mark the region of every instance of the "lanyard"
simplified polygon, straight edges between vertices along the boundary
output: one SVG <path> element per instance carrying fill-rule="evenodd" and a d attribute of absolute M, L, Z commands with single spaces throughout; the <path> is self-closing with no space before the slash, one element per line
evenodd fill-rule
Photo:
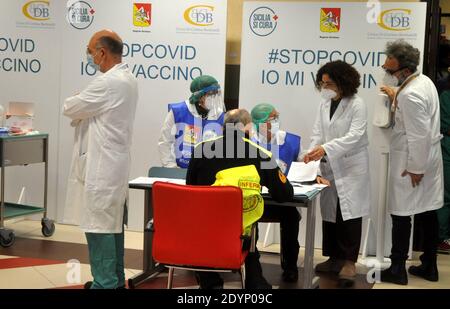
<path fill-rule="evenodd" d="M 395 115 L 396 111 L 398 108 L 398 96 L 401 91 L 413 80 L 420 75 L 418 73 L 407 78 L 402 84 L 397 91 L 394 97 L 394 99 L 391 106 L 391 127 L 394 127 L 395 123 Z"/>

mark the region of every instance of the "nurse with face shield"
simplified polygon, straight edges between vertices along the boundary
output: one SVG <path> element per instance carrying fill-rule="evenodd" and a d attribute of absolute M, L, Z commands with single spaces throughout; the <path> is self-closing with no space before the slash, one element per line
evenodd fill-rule
<path fill-rule="evenodd" d="M 213 76 L 203 75 L 194 79 L 190 86 L 191 95 L 189 99 L 178 103 L 173 103 L 168 106 L 169 111 L 162 127 L 158 145 L 161 162 L 163 167 L 175 167 L 188 168 L 189 162 L 194 146 L 201 141 L 214 138 L 221 135 L 224 117 L 225 107 L 223 100 L 219 83 Z"/>

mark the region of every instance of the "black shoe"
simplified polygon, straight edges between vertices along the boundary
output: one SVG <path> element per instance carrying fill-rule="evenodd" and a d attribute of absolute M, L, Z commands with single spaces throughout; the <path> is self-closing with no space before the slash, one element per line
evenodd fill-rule
<path fill-rule="evenodd" d="M 223 285 L 215 285 L 204 287 L 200 285 L 199 288 L 200 289 L 212 290 L 219 289 L 223 289 Z"/>
<path fill-rule="evenodd" d="M 87 281 L 84 285 L 84 287 L 82 288 L 87 289 L 91 289 L 91 287 L 93 283 L 92 281 Z"/>
<path fill-rule="evenodd" d="M 297 282 L 298 280 L 298 270 L 296 269 L 292 269 L 288 270 L 284 270 L 282 274 L 282 277 L 283 281 L 288 282 Z"/>
<path fill-rule="evenodd" d="M 408 279 L 405 267 L 403 261 L 403 268 L 402 268 L 397 265 L 392 265 L 387 269 L 381 271 L 380 278 L 382 282 L 388 282 L 401 285 L 407 285 L 408 283 Z"/>
<path fill-rule="evenodd" d="M 87 281 L 84 285 L 84 287 L 82 288 L 87 289 L 91 289 L 91 287 L 93 283 L 92 281 Z M 126 289 L 126 286 L 124 285 L 121 286 L 116 288 L 117 289 Z"/>
<path fill-rule="evenodd" d="M 246 280 L 245 287 L 247 289 L 272 289 L 272 285 L 270 285 L 264 277 L 259 277 L 261 278 L 250 280 Z"/>
<path fill-rule="evenodd" d="M 218 273 L 212 272 L 195 272 L 195 276 L 198 284 L 199 284 L 199 289 L 223 289 L 223 284 L 224 284 L 223 280 Z"/>
<path fill-rule="evenodd" d="M 424 278 L 425 279 L 429 281 L 436 282 L 439 280 L 437 265 L 435 263 L 427 264 L 422 263 L 421 265 L 417 266 L 410 266 L 408 270 L 409 273 L 415 276 Z"/>

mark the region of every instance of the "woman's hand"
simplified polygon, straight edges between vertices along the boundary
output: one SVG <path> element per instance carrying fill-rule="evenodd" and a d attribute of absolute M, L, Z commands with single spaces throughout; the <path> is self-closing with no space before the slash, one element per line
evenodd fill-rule
<path fill-rule="evenodd" d="M 322 176 L 317 176 L 316 178 L 316 182 L 319 184 L 323 184 L 329 186 L 331 186 L 331 184 L 327 179 L 320 177 Z"/>
<path fill-rule="evenodd" d="M 308 163 L 311 161 L 317 161 L 321 159 L 325 154 L 325 149 L 320 145 L 318 146 L 317 146 L 313 149 L 306 155 L 305 156 L 303 161 L 305 162 L 303 163 Z"/>

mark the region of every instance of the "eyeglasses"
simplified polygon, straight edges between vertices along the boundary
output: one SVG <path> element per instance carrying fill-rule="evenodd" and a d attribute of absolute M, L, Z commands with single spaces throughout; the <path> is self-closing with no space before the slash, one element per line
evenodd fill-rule
<path fill-rule="evenodd" d="M 382 67 L 386 73 L 390 74 L 391 75 L 392 75 L 404 69 L 406 68 L 402 67 L 396 70 L 390 69 L 383 67 Z"/>
<path fill-rule="evenodd" d="M 279 114 L 278 114 L 274 115 L 275 116 L 269 118 L 265 121 L 266 123 L 271 122 L 278 122 L 279 120 Z"/>
<path fill-rule="evenodd" d="M 336 83 L 334 82 L 329 82 L 319 81 L 319 85 L 321 88 L 324 87 L 331 87 L 336 86 Z"/>
<path fill-rule="evenodd" d="M 221 90 L 212 90 L 214 91 L 209 91 L 204 95 L 209 96 L 221 95 Z"/>

